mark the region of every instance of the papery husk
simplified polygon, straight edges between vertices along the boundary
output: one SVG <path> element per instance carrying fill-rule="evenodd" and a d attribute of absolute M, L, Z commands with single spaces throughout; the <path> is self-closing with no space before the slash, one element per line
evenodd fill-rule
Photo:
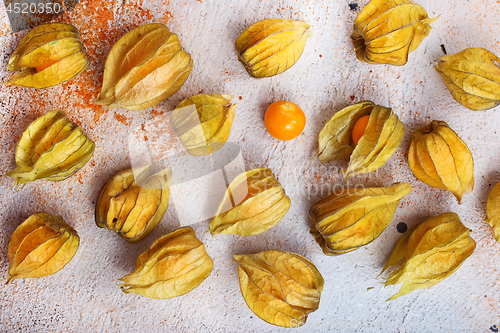
<path fill-rule="evenodd" d="M 490 109 L 500 105 L 500 59 L 488 50 L 481 48 L 468 48 L 456 54 L 444 56 L 435 61 L 435 69 L 441 76 L 453 97 L 457 102 L 472 110 L 479 111 Z"/>
<path fill-rule="evenodd" d="M 17 146 L 15 156 L 17 167 L 7 172 L 6 175 L 15 178 L 15 185 L 20 185 L 40 179 L 44 179 L 54 181 L 61 181 L 73 175 L 89 161 L 93 154 L 95 146 L 94 142 L 83 132 L 81 128 L 67 118 L 63 111 L 59 110 L 55 110 L 40 117 L 30 124 L 23 134 Z"/>
<path fill-rule="evenodd" d="M 310 25 L 300 21 L 288 19 L 264 19 L 252 25 L 239 36 L 235 44 L 239 59 L 252 77 L 261 78 L 273 76 L 282 73 L 294 65 L 300 57 L 304 49 L 306 41 L 310 34 Z"/>
<path fill-rule="evenodd" d="M 186 81 L 193 67 L 193 62 L 189 54 L 182 49 L 176 34 L 172 33 L 163 23 L 149 23 L 132 30 L 123 36 L 113 47 L 109 54 L 105 64 L 102 89 L 95 103 L 110 108 L 116 108 L 120 107 L 131 110 L 139 110 L 154 106 L 173 95 Z"/>
<path fill-rule="evenodd" d="M 286 194 L 280 183 L 276 179 L 271 170 L 267 168 L 258 168 L 243 173 L 239 175 L 231 182 L 214 218 L 211 220 L 209 228 L 212 235 L 219 234 L 234 234 L 242 236 L 246 236 L 259 234 L 275 226 L 284 216 L 288 210 L 291 204 L 290 198 Z"/>
<path fill-rule="evenodd" d="M 129 169 L 119 172 L 105 183 L 101 190 L 96 204 L 95 215 L 96 226 L 103 228 L 107 228 L 114 231 L 126 240 L 133 243 L 142 239 L 150 233 L 159 223 L 164 215 L 168 205 L 169 196 L 170 192 L 169 181 L 171 174 L 170 168 L 149 176 L 150 165 L 135 170 Z"/>
<path fill-rule="evenodd" d="M 402 266 L 392 272 L 386 280 L 385 286 L 403 283 L 398 293 L 388 299 L 391 300 L 416 290 L 430 287 L 438 283 L 455 272 L 461 265 L 474 251 L 476 244 L 469 234 L 469 230 L 461 222 L 457 214 L 453 213 L 445 213 L 429 219 L 409 230 L 399 241 L 383 269 L 382 273 L 390 267 L 402 262 Z"/>
<path fill-rule="evenodd" d="M 460 203 L 462 202 L 462 194 L 472 192 L 474 185 L 474 176 L 473 171 L 474 167 L 473 158 L 471 153 L 466 145 L 450 127 L 446 122 L 434 120 L 429 124 L 414 132 L 411 137 L 408 158 L 410 168 L 414 175 L 420 180 L 430 186 L 451 191 Z"/>
<path fill-rule="evenodd" d="M 21 41 L 16 50 L 11 57 L 7 66 L 8 70 L 17 72 L 4 84 L 28 87 L 40 89 L 56 86 L 69 80 L 75 77 L 81 73 L 87 68 L 89 61 L 77 29 L 73 25 L 62 23 L 51 23 L 38 26 L 29 32 Z M 50 62 L 55 62 L 39 72 L 35 68 Z"/>
<path fill-rule="evenodd" d="M 135 271 L 119 279 L 122 283 L 121 288 L 124 293 L 134 293 L 146 297 L 161 299 L 177 297 L 185 294 L 197 287 L 209 276 L 213 268 L 213 262 L 207 253 L 202 242 L 196 238 L 195 233 L 191 227 L 183 227 L 157 239 L 148 250 L 137 258 Z"/>
<path fill-rule="evenodd" d="M 242 295 L 250 309 L 261 319 L 271 324 L 283 327 L 299 327 L 305 323 L 309 314 L 318 309 L 324 284 L 323 278 L 313 263 L 304 257 L 293 253 L 276 250 L 268 250 L 256 254 L 244 255 L 233 255 L 238 265 L 238 273 Z"/>
<path fill-rule="evenodd" d="M 382 233 L 390 223 L 395 213 L 397 206 L 403 197 L 410 193 L 412 186 L 408 183 L 398 183 L 386 188 L 353 188 L 344 190 L 341 194 L 332 194 L 315 203 L 310 209 L 310 231 L 326 255 L 332 256 L 350 252 L 370 243 Z"/>
<path fill-rule="evenodd" d="M 493 229 L 494 235 L 497 241 L 500 242 L 500 182 L 494 186 L 489 194 L 486 205 L 486 210 L 487 216 L 486 221 Z"/>
<path fill-rule="evenodd" d="M 404 136 L 405 131 L 405 127 L 396 114 L 389 108 L 377 105 L 369 101 L 362 101 L 345 108 L 336 113 L 323 128 L 319 135 L 319 142 L 318 159 L 323 163 L 350 156 L 350 160 L 344 175 L 346 179 L 356 175 L 373 171 L 385 164 L 394 153 L 400 144 Z M 366 115 L 370 115 L 369 120 L 364 133 L 356 146 L 352 139 L 352 132 L 355 124 L 359 119 Z"/>
<path fill-rule="evenodd" d="M 354 23 L 354 30 L 351 36 L 353 41 L 357 58 L 361 61 L 373 64 L 387 64 L 399 66 L 405 65 L 408 60 L 408 54 L 416 50 L 422 41 L 430 32 L 432 28 L 430 24 L 434 22 L 437 18 L 429 18 L 424 8 L 419 5 L 407 0 L 371 0 L 362 10 L 358 15 Z"/>
<path fill-rule="evenodd" d="M 75 230 L 66 224 L 66 222 L 59 216 L 54 216 L 45 212 L 40 212 L 32 215 L 17 227 L 10 240 L 8 246 L 9 266 L 7 283 L 19 278 L 35 278 L 44 277 L 55 273 L 62 269 L 74 256 L 79 246 L 79 238 Z"/>
<path fill-rule="evenodd" d="M 210 95 L 200 94 L 187 99 L 180 103 L 173 112 L 170 121 L 173 128 L 179 139 L 188 152 L 194 156 L 202 156 L 211 154 L 223 147 L 229 136 L 231 128 L 235 115 L 235 110 L 236 104 L 231 104 L 232 95 Z"/>

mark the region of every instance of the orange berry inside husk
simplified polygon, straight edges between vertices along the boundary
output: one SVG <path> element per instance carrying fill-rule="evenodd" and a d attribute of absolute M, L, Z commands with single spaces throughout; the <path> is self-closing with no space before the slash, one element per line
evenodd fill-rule
<path fill-rule="evenodd" d="M 353 128 L 352 135 L 353 142 L 357 145 L 359 141 L 364 134 L 370 117 L 369 115 L 366 115 L 358 119 Z"/>
<path fill-rule="evenodd" d="M 48 60 L 48 61 L 44 63 L 41 65 L 35 67 L 35 68 L 37 72 L 41 72 L 43 70 L 56 63 L 58 61 L 54 60 Z"/>

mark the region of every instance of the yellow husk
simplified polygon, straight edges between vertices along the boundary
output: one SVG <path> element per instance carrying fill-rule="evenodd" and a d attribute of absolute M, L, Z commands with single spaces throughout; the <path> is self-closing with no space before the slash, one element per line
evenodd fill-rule
<path fill-rule="evenodd" d="M 389 224 L 401 199 L 411 191 L 411 185 L 407 183 L 398 183 L 386 188 L 377 188 L 347 189 L 343 193 L 330 195 L 315 203 L 310 209 L 310 231 L 326 255 L 337 255 L 352 251 L 371 242 L 379 236 Z"/>
<path fill-rule="evenodd" d="M 79 238 L 76 232 L 69 226 L 65 222 L 61 217 L 41 212 L 34 214 L 17 227 L 10 240 L 8 246 L 9 264 L 7 283 L 19 278 L 35 278 L 47 276 L 55 273 L 62 269 L 74 256 L 79 246 Z"/>
<path fill-rule="evenodd" d="M 238 52 L 239 59 L 252 77 L 261 78 L 273 76 L 282 73 L 294 65 L 300 57 L 304 49 L 306 41 L 310 34 L 309 25 L 300 21 L 288 19 L 266 19 L 256 23 L 251 26 L 240 35 L 235 44 L 236 51 Z"/>
<path fill-rule="evenodd" d="M 488 50 L 481 48 L 468 48 L 456 54 L 443 56 L 436 61 L 435 68 L 442 78 L 453 97 L 457 102 L 472 110 L 479 111 L 490 109 L 500 105 L 500 59 Z"/>
<path fill-rule="evenodd" d="M 290 198 L 286 194 L 284 190 L 274 176 L 271 170 L 267 168 L 257 168 L 239 175 L 231 182 L 214 218 L 211 220 L 209 228 L 212 235 L 219 234 L 236 234 L 242 236 L 246 236 L 259 234 L 275 226 L 284 216 L 288 210 L 291 204 Z"/>
<path fill-rule="evenodd" d="M 159 223 L 164 215 L 168 205 L 170 190 L 168 182 L 171 175 L 170 170 L 163 170 L 153 175 L 149 176 L 150 165 L 137 170 L 129 169 L 120 172 L 107 181 L 100 191 L 95 210 L 95 220 L 98 227 L 105 227 L 114 231 L 126 240 L 133 243 L 142 239 L 150 233 Z"/>
<path fill-rule="evenodd" d="M 176 34 L 172 33 L 163 23 L 151 23 L 135 28 L 123 36 L 113 47 L 109 54 L 105 65 L 102 89 L 95 103 L 110 108 L 122 107 L 131 110 L 140 110 L 156 105 L 174 94 L 186 81 L 193 67 L 193 62 L 189 54 L 182 49 Z"/>
<path fill-rule="evenodd" d="M 323 278 L 313 263 L 307 259 L 297 254 L 275 250 L 271 250 L 249 255 L 233 255 L 238 265 L 238 272 L 241 292 L 248 306 L 258 317 L 271 324 L 283 327 L 300 327 L 306 322 L 308 314 L 318 309 L 324 284 Z"/>
<path fill-rule="evenodd" d="M 500 183 L 497 183 L 493 188 L 490 193 L 487 200 L 486 206 L 486 210 L 487 216 L 486 220 L 493 229 L 494 234 L 497 241 L 500 242 Z"/>
<path fill-rule="evenodd" d="M 175 132 L 183 145 L 190 154 L 196 156 L 202 156 L 211 154 L 223 147 L 229 136 L 231 128 L 235 115 L 235 110 L 236 104 L 230 104 L 231 95 L 205 95 L 204 94 L 194 96 L 185 100 L 179 104 L 173 112 L 170 121 Z"/>
<path fill-rule="evenodd" d="M 416 290 L 430 287 L 438 283 L 455 272 L 461 265 L 474 251 L 476 244 L 469 234 L 469 230 L 462 224 L 458 216 L 454 213 L 445 213 L 427 220 L 413 228 L 404 235 L 389 258 L 382 272 L 402 261 L 402 266 L 391 273 L 386 281 L 385 286 L 403 283 L 398 293 L 388 299 L 391 300 Z"/>
<path fill-rule="evenodd" d="M 140 255 L 136 262 L 136 270 L 120 279 L 122 281 L 121 288 L 124 293 L 135 293 L 142 296 L 159 299 L 165 299 L 180 296 L 194 289 L 208 277 L 213 268 L 213 261 L 208 255 L 202 242 L 197 239 L 192 227 L 184 227 L 157 239 L 147 251 Z"/>
<path fill-rule="evenodd" d="M 15 85 L 40 89 L 56 86 L 73 78 L 81 73 L 87 68 L 89 61 L 77 29 L 72 25 L 61 23 L 51 23 L 38 26 L 29 32 L 22 40 L 14 53 L 9 60 L 7 70 L 18 71 L 4 84 L 9 85 Z M 55 62 L 39 72 L 36 71 L 36 67 L 51 62 Z"/>
<path fill-rule="evenodd" d="M 369 101 L 362 101 L 345 108 L 336 113 L 324 127 L 319 135 L 319 142 L 318 159 L 323 163 L 350 156 L 350 160 L 344 175 L 346 179 L 356 175 L 373 171 L 385 164 L 394 153 L 400 144 L 404 136 L 405 130 L 405 126 L 391 109 L 377 105 Z M 352 133 L 354 125 L 359 119 L 366 115 L 371 115 L 364 133 L 356 146 L 352 139 Z"/>
<path fill-rule="evenodd" d="M 474 185 L 474 167 L 473 158 L 471 153 L 466 145 L 450 127 L 446 122 L 434 120 L 429 124 L 414 132 L 411 137 L 408 158 L 410 168 L 414 175 L 420 180 L 430 186 L 451 191 L 455 196 L 460 204 L 462 200 L 462 194 L 472 192 Z"/>
<path fill-rule="evenodd" d="M 354 44 L 356 55 L 359 60 L 372 64 L 387 64 L 400 66 L 406 64 L 408 60 L 408 54 L 417 49 L 421 42 L 430 32 L 432 28 L 430 24 L 434 22 L 437 18 L 429 19 L 427 13 L 424 8 L 419 5 L 407 0 L 371 0 L 362 10 L 357 17 L 354 23 L 354 30 L 351 36 Z"/>
<path fill-rule="evenodd" d="M 6 175 L 16 179 L 15 185 L 19 185 L 40 179 L 55 181 L 63 180 L 73 175 L 90 160 L 93 154 L 95 146 L 94 142 L 86 136 L 82 129 L 68 119 L 61 110 L 55 110 L 40 117 L 30 124 L 23 134 L 17 146 L 15 155 L 17 167 L 7 172 Z"/>

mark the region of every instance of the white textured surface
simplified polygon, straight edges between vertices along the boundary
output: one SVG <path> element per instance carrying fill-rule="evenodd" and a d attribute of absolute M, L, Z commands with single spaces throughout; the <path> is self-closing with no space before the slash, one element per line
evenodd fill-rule
<path fill-rule="evenodd" d="M 97 146 L 93 159 L 74 177 L 59 183 L 39 181 L 13 193 L 11 178 L 0 177 L 0 276 L 5 277 L 8 268 L 7 245 L 11 234 L 23 220 L 38 210 L 60 215 L 78 231 L 82 243 L 75 257 L 61 272 L 47 278 L 18 280 L 10 285 L 0 284 L 0 331 L 49 332 L 170 332 L 280 332 L 285 330 L 265 323 L 250 311 L 241 296 L 233 254 L 251 253 L 274 248 L 298 253 L 312 260 L 325 278 L 325 287 L 319 308 L 297 332 L 381 332 L 487 332 L 492 324 L 500 325 L 499 265 L 500 249 L 484 219 L 486 198 L 491 186 L 500 180 L 500 131 L 500 107 L 483 113 L 469 111 L 455 102 L 432 66 L 432 61 L 442 56 L 441 43 L 451 55 L 468 47 L 485 47 L 500 56 L 499 2 L 495 0 L 419 0 L 431 17 L 441 14 L 433 29 L 404 67 L 374 66 L 356 61 L 349 36 L 358 11 L 349 10 L 348 1 L 272 1 L 238 0 L 138 1 L 81 1 L 71 14 L 60 18 L 79 27 L 93 64 L 84 74 L 62 86 L 41 91 L 0 86 L 0 175 L 14 167 L 14 148 L 24 129 L 38 116 L 55 108 L 61 108 L 89 134 Z M 109 231 L 96 228 L 93 218 L 94 204 L 100 187 L 114 173 L 130 165 L 126 138 L 131 131 L 159 113 L 169 111 L 183 99 L 202 92 L 207 93 L 226 93 L 234 95 L 238 105 L 230 141 L 241 145 L 247 168 L 267 166 L 273 170 L 292 199 L 291 209 L 277 226 L 261 235 L 246 237 L 207 234 L 208 221 L 193 226 L 216 264 L 213 272 L 198 288 L 183 296 L 169 300 L 156 300 L 121 293 L 115 280 L 133 270 L 135 260 L 156 238 L 177 228 L 179 223 L 172 205 L 157 229 L 139 244 L 129 244 Z M 398 151 L 380 171 L 353 179 L 351 184 L 388 185 L 397 181 L 409 181 L 415 188 L 401 203 L 391 224 L 377 240 L 362 249 L 337 257 L 325 257 L 309 232 L 308 208 L 325 191 L 346 186 L 335 169 L 346 166 L 346 161 L 316 166 L 312 164 L 319 132 L 327 120 L 341 108 L 364 99 L 393 108 L 407 126 L 407 134 Z M 181 43 L 194 59 L 194 70 L 185 85 L 173 97 L 156 107 L 142 111 L 112 110 L 104 112 L 92 103 L 100 88 L 105 57 L 121 35 L 141 23 L 163 20 L 179 36 Z M 476 240 L 477 249 L 458 271 L 438 285 L 386 302 L 400 286 L 384 288 L 376 277 L 400 235 L 396 230 L 397 223 L 403 221 L 410 226 L 445 211 L 457 212 Z M 468 145 L 474 156 L 476 184 L 473 193 L 464 196 L 463 204 L 459 206 L 451 193 L 430 188 L 413 177 L 407 165 L 406 155 L 410 133 L 433 119 L 446 120 Z M 271 17 L 295 18 L 310 22 L 314 31 L 300 60 L 290 70 L 274 78 L 258 80 L 250 78 L 237 60 L 233 42 L 245 28 L 258 20 Z M 289 100 L 301 106 L 308 117 L 304 134 L 289 142 L 280 142 L 267 135 L 263 121 L 264 110 L 272 102 L 281 99 Z M 4 10 L 0 5 L 0 81 L 10 76 L 4 68 L 9 57 L 26 31 L 14 34 L 8 32 Z M 358 1 L 361 8 L 367 1 Z"/>

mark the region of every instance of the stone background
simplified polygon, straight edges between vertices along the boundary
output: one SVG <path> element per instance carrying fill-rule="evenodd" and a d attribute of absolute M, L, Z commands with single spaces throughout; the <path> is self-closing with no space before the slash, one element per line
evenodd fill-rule
<path fill-rule="evenodd" d="M 15 146 L 27 125 L 41 115 L 60 107 L 96 142 L 95 154 L 91 161 L 74 176 L 62 182 L 36 181 L 17 191 L 12 191 L 13 179 L 0 176 L 0 276 L 5 277 L 8 269 L 7 246 L 11 234 L 24 219 L 38 210 L 60 215 L 80 234 L 81 245 L 74 259 L 61 272 L 45 278 L 18 280 L 9 285 L 0 284 L 0 332 L 45 332 L 275 332 L 288 331 L 265 323 L 250 311 L 241 296 L 233 254 L 251 253 L 274 248 L 304 255 L 315 263 L 326 280 L 319 308 L 297 332 L 489 332 L 492 325 L 500 325 L 499 263 L 500 247 L 484 220 L 486 198 L 492 186 L 500 180 L 500 131 L 500 108 L 482 112 L 472 112 L 456 103 L 431 64 L 442 55 L 441 43 L 451 55 L 468 47 L 485 47 L 500 56 L 500 0 L 417 0 L 432 17 L 441 15 L 428 36 L 403 67 L 367 65 L 356 60 L 350 38 L 354 18 L 368 1 L 360 0 L 356 10 L 350 9 L 348 0 L 324 1 L 300 0 L 261 1 L 253 0 L 211 0 L 99 1 L 83 0 L 56 20 L 73 24 L 79 29 L 91 61 L 87 72 L 60 86 L 40 91 L 25 88 L 0 86 L 0 175 L 14 167 Z M 97 228 L 94 222 L 94 204 L 100 188 L 110 176 L 131 165 L 127 144 L 128 134 L 142 124 L 170 111 L 182 100 L 198 93 L 231 93 L 238 104 L 230 141 L 240 146 L 247 168 L 268 166 L 273 170 L 292 199 L 292 206 L 283 220 L 270 230 L 260 235 L 247 237 L 207 234 L 208 220 L 192 225 L 216 264 L 213 272 L 198 288 L 183 296 L 168 300 L 155 300 L 120 292 L 116 279 L 130 272 L 137 257 L 158 237 L 177 228 L 179 223 L 172 204 L 158 227 L 144 241 L 130 245 L 109 231 Z M 308 208 L 328 191 L 346 186 L 337 170 L 346 166 L 346 160 L 323 165 L 313 164 L 319 131 L 332 115 L 343 107 L 364 99 L 393 108 L 407 127 L 405 139 L 390 161 L 376 172 L 351 179 L 350 185 L 388 185 L 400 181 L 409 181 L 414 189 L 400 204 L 393 221 L 379 238 L 366 247 L 338 257 L 325 257 L 308 231 Z M 127 31 L 147 22 L 165 22 L 179 37 L 182 45 L 194 59 L 194 68 L 188 80 L 176 94 L 156 107 L 140 111 L 106 110 L 92 103 L 100 90 L 105 59 L 114 43 Z M 428 218 L 447 211 L 457 212 L 477 243 L 476 251 L 457 272 L 436 286 L 385 302 L 400 286 L 384 287 L 376 277 L 399 237 L 396 225 L 403 221 L 410 227 Z M 474 191 L 459 205 L 451 193 L 430 188 L 415 178 L 407 166 L 409 133 L 434 119 L 445 120 L 468 145 L 474 156 L 476 182 Z M 313 32 L 299 61 L 290 70 L 276 77 L 258 80 L 249 77 L 237 59 L 233 44 L 241 32 L 258 20 L 275 17 L 300 19 L 311 23 Z M 289 100 L 301 106 L 307 117 L 307 128 L 297 139 L 287 142 L 276 141 L 264 130 L 263 115 L 269 103 L 281 99 Z M 5 81 L 12 75 L 4 68 L 10 56 L 27 30 L 11 33 L 4 6 L 0 2 L 0 80 Z"/>

